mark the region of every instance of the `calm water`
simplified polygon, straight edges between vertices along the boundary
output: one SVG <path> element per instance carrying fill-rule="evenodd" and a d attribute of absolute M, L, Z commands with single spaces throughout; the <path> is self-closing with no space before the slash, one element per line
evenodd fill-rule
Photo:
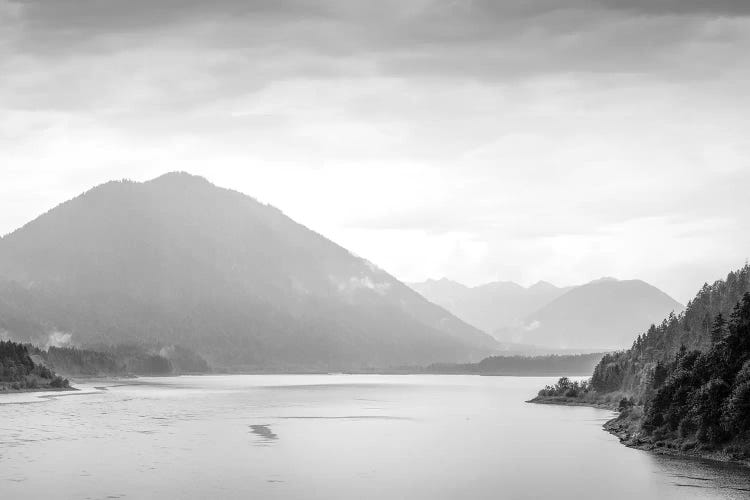
<path fill-rule="evenodd" d="M 99 389 L 84 385 L 85 393 L 47 398 L 29 394 L 0 396 L 0 498 L 346 498 L 397 498 L 420 499 L 451 498 L 541 498 L 684 499 L 750 498 L 750 476 L 741 468 L 715 466 L 701 462 L 662 458 L 627 448 L 600 428 L 611 413 L 594 409 L 531 405 L 523 403 L 551 378 L 531 378 L 453 376 L 214 376 L 143 379 Z"/>

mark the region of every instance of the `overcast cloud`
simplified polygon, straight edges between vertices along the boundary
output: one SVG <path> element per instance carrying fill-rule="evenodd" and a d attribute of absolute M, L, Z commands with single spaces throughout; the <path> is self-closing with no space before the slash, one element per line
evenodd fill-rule
<path fill-rule="evenodd" d="M 542 278 L 564 286 L 607 275 L 645 279 L 686 302 L 703 282 L 718 279 L 750 256 L 750 92 L 750 1 L 651 0 L 401 1 L 78 0 L 0 1 L 0 233 L 6 233 L 95 184 L 115 178 L 145 180 L 170 170 L 186 170 L 278 206 L 287 214 L 408 281 L 446 276 L 471 284 L 500 279 L 528 284 Z"/>

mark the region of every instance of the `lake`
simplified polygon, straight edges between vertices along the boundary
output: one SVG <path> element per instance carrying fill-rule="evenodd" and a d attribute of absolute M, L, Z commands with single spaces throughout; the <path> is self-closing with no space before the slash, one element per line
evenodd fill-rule
<path fill-rule="evenodd" d="M 144 378 L 108 383 L 78 384 L 79 393 L 0 395 L 0 498 L 157 498 L 210 499 L 214 498 L 413 499 L 546 499 L 687 499 L 750 498 L 750 475 L 745 469 L 699 461 L 661 457 L 625 447 L 600 427 L 612 413 L 591 408 L 536 405 L 523 403 L 553 378 L 454 376 L 307 375 L 236 375 Z"/>

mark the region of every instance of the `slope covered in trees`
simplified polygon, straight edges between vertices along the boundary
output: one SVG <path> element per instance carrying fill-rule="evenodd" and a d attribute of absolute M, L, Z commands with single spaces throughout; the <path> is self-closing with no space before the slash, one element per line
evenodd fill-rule
<path fill-rule="evenodd" d="M 595 368 L 590 381 L 575 394 L 561 400 L 565 388 L 548 387 L 540 391 L 537 400 L 541 402 L 584 403 L 593 404 L 608 402 L 620 409 L 620 416 L 605 425 L 609 430 L 619 435 L 626 444 L 648 448 L 658 448 L 676 453 L 687 453 L 716 458 L 734 458 L 744 460 L 750 459 L 750 266 L 746 265 L 741 269 L 729 274 L 725 280 L 704 285 L 682 314 L 671 315 L 658 325 L 652 325 L 647 332 L 638 336 L 629 350 L 605 355 Z"/>
<path fill-rule="evenodd" d="M 133 375 L 163 375 L 211 372 L 211 368 L 203 358 L 188 349 L 178 346 L 161 347 L 157 346 L 151 347 L 133 344 L 122 344 L 113 346 L 99 345 L 89 349 L 73 347 L 50 347 L 46 350 L 34 349 L 52 367 L 58 372 L 70 376 L 108 376 Z"/>
<path fill-rule="evenodd" d="M 116 357 L 109 353 L 71 347 L 56 347 L 52 346 L 45 352 L 40 350 L 40 353 L 56 370 L 69 376 L 90 376 L 113 375 L 123 375 L 127 373 L 127 368 Z"/>
<path fill-rule="evenodd" d="M 216 187 L 203 178 L 175 172 L 144 183 L 127 181 L 107 183 L 59 206 L 0 240 L 0 328 L 15 338 L 43 344 L 50 330 L 70 332 L 76 345 L 106 344 L 182 345 L 204 356 L 214 367 L 232 369 L 316 369 L 325 370 L 427 363 L 441 361 L 476 361 L 492 353 L 497 345 L 492 338 L 428 301 L 379 268 L 285 216 L 282 212 L 238 192 Z"/>
<path fill-rule="evenodd" d="M 671 438 L 687 442 L 696 441 L 701 444 L 715 445 L 728 440 L 747 441 L 750 428 L 750 293 L 746 293 L 734 309 L 727 322 L 722 316 L 717 316 L 714 322 L 712 345 L 707 351 L 681 349 L 672 361 L 662 365 L 653 381 L 655 393 L 646 403 L 642 427 L 645 433 L 658 439 Z"/>
<path fill-rule="evenodd" d="M 711 285 L 705 284 L 683 312 L 677 315 L 671 314 L 658 325 L 652 325 L 645 333 L 638 335 L 630 349 L 604 356 L 594 371 L 592 378 L 592 386 L 597 392 L 604 393 L 618 391 L 629 393 L 637 399 L 647 398 L 652 395 L 655 381 L 661 381 L 664 376 L 664 364 L 672 359 L 684 345 L 687 350 L 707 351 L 712 345 L 712 329 L 714 320 L 718 314 L 727 319 L 745 293 L 750 290 L 750 266 L 746 265 L 739 270 L 728 274 L 727 279 L 717 281 Z"/>
<path fill-rule="evenodd" d="M 29 350 L 29 346 L 9 341 L 0 341 L 0 391 L 9 390 L 23 390 L 52 388 L 56 389 L 69 387 L 68 381 L 58 376 L 43 363 L 34 360 Z"/>
<path fill-rule="evenodd" d="M 428 366 L 421 371 L 427 373 L 452 374 L 471 374 L 517 376 L 543 376 L 566 375 L 580 375 L 590 373 L 601 357 L 602 353 L 592 353 L 590 354 L 558 355 L 528 356 L 491 356 L 477 363 L 463 364 L 434 364 Z"/>

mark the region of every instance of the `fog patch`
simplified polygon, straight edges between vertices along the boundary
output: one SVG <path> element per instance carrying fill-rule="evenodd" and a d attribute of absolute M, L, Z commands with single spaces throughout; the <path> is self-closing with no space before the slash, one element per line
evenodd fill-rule
<path fill-rule="evenodd" d="M 381 295 L 385 295 L 391 288 L 391 283 L 373 281 L 372 277 L 366 276 L 356 276 L 343 281 L 339 281 L 337 284 L 339 292 L 351 292 L 362 289 L 369 289 Z"/>
<path fill-rule="evenodd" d="M 163 347 L 159 350 L 157 354 L 162 357 L 169 359 L 174 356 L 175 350 L 175 348 L 172 344 L 171 346 L 167 346 Z"/>
<path fill-rule="evenodd" d="M 528 332 L 531 331 L 538 329 L 541 325 L 541 321 L 535 320 L 530 323 L 529 324 L 524 326 L 523 329 Z"/>
<path fill-rule="evenodd" d="M 54 331 L 49 334 L 45 344 L 45 349 L 49 349 L 51 347 L 68 347 L 72 345 L 72 334 L 58 331 Z"/>
<path fill-rule="evenodd" d="M 293 278 L 291 281 L 291 286 L 293 291 L 301 295 L 309 295 L 312 293 L 303 282 L 299 280 Z"/>

